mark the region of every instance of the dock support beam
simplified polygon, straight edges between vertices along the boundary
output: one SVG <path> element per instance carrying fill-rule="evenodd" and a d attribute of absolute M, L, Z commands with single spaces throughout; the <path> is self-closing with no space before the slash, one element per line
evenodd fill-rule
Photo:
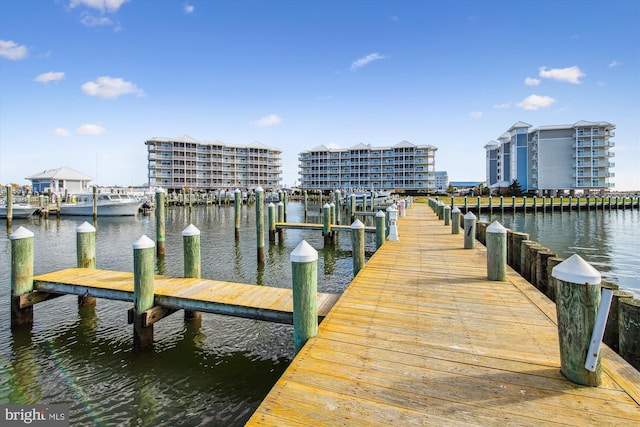
<path fill-rule="evenodd" d="M 33 291 L 34 253 L 34 233 L 21 226 L 15 232 L 10 235 L 11 245 L 11 329 L 16 329 L 22 327 L 31 327 L 33 323 L 33 306 L 22 308 L 19 306 L 20 295 Z"/>
<path fill-rule="evenodd" d="M 264 191 L 261 187 L 257 187 L 255 191 L 256 205 L 256 223 L 257 245 L 257 260 L 258 264 L 263 264 L 265 261 L 264 222 L 264 216 L 263 212 L 264 208 Z"/>
<path fill-rule="evenodd" d="M 357 219 L 352 223 L 351 228 L 353 268 L 353 272 L 354 278 L 358 273 L 364 267 L 365 263 L 365 251 L 364 238 L 365 234 L 364 225 L 360 220 Z"/>
<path fill-rule="evenodd" d="M 184 277 L 189 278 L 201 278 L 201 261 L 200 238 L 200 230 L 192 224 L 191 224 L 182 231 L 183 240 L 184 270 Z M 184 319 L 187 321 L 196 321 L 201 319 L 201 311 L 184 310 Z M 236 192 L 236 202 L 238 197 Z"/>
<path fill-rule="evenodd" d="M 96 229 L 86 221 L 76 228 L 77 268 L 96 269 Z M 96 305 L 96 298 L 87 296 L 80 295 L 78 298 L 78 305 L 81 307 L 85 306 L 90 307 Z"/>
<path fill-rule="evenodd" d="M 294 353 L 297 354 L 309 338 L 316 336 L 318 331 L 317 298 L 317 266 L 318 254 L 316 250 L 304 240 L 294 249 L 290 256 L 292 267 L 293 314 L 294 336 Z"/>
<path fill-rule="evenodd" d="M 487 276 L 489 280 L 498 281 L 506 281 L 506 269 L 507 247 L 506 241 L 507 235 L 507 229 L 497 221 L 494 221 L 491 225 L 487 227 L 486 232 L 487 262 Z"/>
<path fill-rule="evenodd" d="M 576 254 L 554 267 L 551 274 L 557 281 L 557 295 L 556 302 L 561 364 L 561 373 L 574 383 L 590 386 L 597 386 L 601 384 L 601 357 L 597 359 L 593 372 L 585 368 L 585 364 L 593 330 L 596 322 L 596 317 L 601 296 L 600 288 L 601 274 Z"/>
<path fill-rule="evenodd" d="M 144 326 L 144 312 L 152 308 L 154 301 L 154 253 L 155 245 L 153 241 L 143 234 L 133 245 L 134 257 L 134 305 L 133 314 L 134 334 L 133 345 L 135 350 L 146 348 L 152 346 L 153 342 L 153 325 L 148 326 Z"/>
<path fill-rule="evenodd" d="M 235 230 L 235 239 L 238 240 L 240 236 L 241 212 L 241 196 L 242 198 L 241 192 L 237 187 L 234 192 L 234 208 Z"/>

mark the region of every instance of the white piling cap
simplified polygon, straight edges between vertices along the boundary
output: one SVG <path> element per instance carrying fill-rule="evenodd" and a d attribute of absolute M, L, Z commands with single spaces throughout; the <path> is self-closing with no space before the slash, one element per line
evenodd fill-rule
<path fill-rule="evenodd" d="M 461 212 L 459 208 L 458 207 L 455 207 L 452 209 L 452 213 L 459 213 Z"/>
<path fill-rule="evenodd" d="M 376 213 L 376 217 L 385 217 L 385 213 L 381 210 L 380 210 Z"/>
<path fill-rule="evenodd" d="M 473 213 L 473 212 L 469 211 L 471 212 L 468 212 L 468 213 L 464 215 L 464 219 L 474 219 L 475 221 L 476 217 Z"/>
<path fill-rule="evenodd" d="M 302 263 L 312 262 L 318 260 L 318 252 L 309 244 L 303 239 L 292 252 L 290 256 L 291 262 Z"/>
<path fill-rule="evenodd" d="M 134 250 L 139 249 L 146 249 L 155 247 L 155 245 L 154 241 L 149 238 L 145 235 L 142 235 L 137 241 L 133 243 L 133 248 Z"/>
<path fill-rule="evenodd" d="M 386 211 L 397 211 L 397 206 L 394 204 L 390 205 L 390 206 L 386 208 Z"/>
<path fill-rule="evenodd" d="M 94 226 L 85 221 L 81 225 L 76 228 L 76 232 L 79 233 L 85 233 L 96 232 L 96 230 Z"/>
<path fill-rule="evenodd" d="M 279 201 L 278 204 L 278 206 L 284 206 L 284 202 L 283 201 Z"/>
<path fill-rule="evenodd" d="M 500 222 L 496 220 L 491 224 L 487 227 L 486 232 L 489 233 L 502 234 L 506 234 L 507 230 Z"/>
<path fill-rule="evenodd" d="M 357 219 L 351 224 L 351 228 L 354 229 L 364 229 L 365 226 L 364 225 L 359 219 Z"/>
<path fill-rule="evenodd" d="M 445 205 L 444 208 L 444 209 L 448 209 L 451 210 L 451 207 L 449 205 Z"/>
<path fill-rule="evenodd" d="M 34 237 L 34 233 L 22 226 L 20 226 L 17 230 L 10 235 L 10 240 L 15 240 L 27 238 L 32 237 Z"/>
<path fill-rule="evenodd" d="M 156 188 L 155 193 L 166 193 L 166 190 L 163 188 Z"/>
<path fill-rule="evenodd" d="M 274 206 L 273 202 L 268 202 L 270 203 L 266 206 L 269 208 L 275 208 L 275 204 Z"/>
<path fill-rule="evenodd" d="M 330 204 L 329 203 L 325 203 L 323 206 L 323 209 L 327 208 L 331 208 Z"/>
<path fill-rule="evenodd" d="M 234 191 L 234 193 L 239 193 L 242 191 L 240 189 L 236 188 Z"/>
<path fill-rule="evenodd" d="M 330 207 L 335 207 L 335 203 L 333 202 L 331 202 L 330 205 Z"/>
<path fill-rule="evenodd" d="M 583 284 L 587 283 L 591 285 L 601 284 L 601 274 L 593 267 L 578 255 L 574 254 L 566 260 L 556 266 L 552 270 L 552 276 L 557 279 L 565 282 L 577 284 Z"/>
<path fill-rule="evenodd" d="M 259 186 L 254 190 L 257 192 L 262 192 L 265 190 L 260 186 Z"/>
<path fill-rule="evenodd" d="M 182 237 L 195 236 L 200 235 L 200 230 L 192 224 L 189 224 L 182 232 Z"/>

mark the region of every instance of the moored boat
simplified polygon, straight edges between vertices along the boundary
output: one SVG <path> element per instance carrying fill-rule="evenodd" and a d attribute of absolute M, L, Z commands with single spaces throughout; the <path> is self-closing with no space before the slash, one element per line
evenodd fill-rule
<path fill-rule="evenodd" d="M 12 219 L 21 219 L 28 218 L 38 212 L 39 208 L 35 206 L 28 204 L 12 204 Z M 6 203 L 4 206 L 0 206 L 0 218 L 7 218 L 7 208 Z"/>
<path fill-rule="evenodd" d="M 104 193 L 97 193 L 97 216 L 133 216 L 138 212 L 144 202 L 143 200 L 138 200 L 125 195 Z M 68 203 L 62 203 L 60 206 L 60 214 L 71 216 L 93 216 L 93 194 L 79 194 L 71 197 L 72 202 Z"/>

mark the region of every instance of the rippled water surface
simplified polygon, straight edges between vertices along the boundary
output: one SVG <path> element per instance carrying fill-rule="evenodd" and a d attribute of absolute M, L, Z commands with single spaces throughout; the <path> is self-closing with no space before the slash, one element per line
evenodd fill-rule
<path fill-rule="evenodd" d="M 11 333 L 9 310 L 10 243 L 8 236 L 21 225 L 35 233 L 35 274 L 76 266 L 75 228 L 89 218 L 53 218 L 48 220 L 14 220 L 12 230 L 7 230 L 4 220 L 0 226 L 0 356 L 3 368 L 0 372 L 0 403 L 68 403 L 72 425 L 210 425 L 231 426 L 245 423 L 290 362 L 293 351 L 293 331 L 291 326 L 203 313 L 200 325 L 185 324 L 181 311 L 160 321 L 154 328 L 154 348 L 148 351 L 132 352 L 132 325 L 127 324 L 128 303 L 99 299 L 95 309 L 78 309 L 76 296 L 65 296 L 39 304 L 34 309 L 33 330 Z M 325 249 L 320 231 L 286 230 L 282 242 L 265 242 L 266 262 L 261 268 L 257 265 L 255 206 L 242 207 L 241 239 L 235 240 L 233 207 L 195 207 L 191 210 L 177 207 L 167 209 L 165 261 L 157 263 L 157 271 L 169 275 L 182 275 L 182 231 L 190 222 L 201 230 L 202 277 L 220 280 L 291 288 L 290 254 L 303 238 L 319 251 L 318 287 L 320 292 L 342 292 L 352 277 L 351 241 L 348 235 L 339 236 L 335 247 Z M 133 271 L 132 243 L 144 234 L 155 239 L 155 221 L 153 217 L 138 216 L 134 218 L 99 218 L 97 225 L 97 268 Z M 287 216 L 290 222 L 303 222 L 302 204 L 290 202 Z M 308 222 L 320 222 L 319 206 L 310 206 Z M 367 254 L 375 249 L 374 235 L 366 234 Z"/>

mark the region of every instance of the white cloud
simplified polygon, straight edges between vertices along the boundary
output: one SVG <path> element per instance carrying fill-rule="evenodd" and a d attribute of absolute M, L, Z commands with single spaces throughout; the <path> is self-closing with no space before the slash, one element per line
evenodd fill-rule
<path fill-rule="evenodd" d="M 608 66 L 612 68 L 617 67 L 622 65 L 622 63 L 616 60 L 613 60 Z"/>
<path fill-rule="evenodd" d="M 48 72 L 38 75 L 34 80 L 34 81 L 46 84 L 51 82 L 55 82 L 56 83 L 63 79 L 65 77 L 65 73 L 63 72 Z"/>
<path fill-rule="evenodd" d="M 526 86 L 538 86 L 540 83 L 541 81 L 542 80 L 529 77 L 527 77 L 524 82 Z"/>
<path fill-rule="evenodd" d="M 193 5 L 186 4 L 183 9 L 185 14 L 190 14 L 194 12 L 195 8 Z"/>
<path fill-rule="evenodd" d="M 380 60 L 386 58 L 384 55 L 380 55 L 379 53 L 373 53 L 358 59 L 351 64 L 351 71 L 354 71 L 366 65 L 371 62 L 376 60 Z"/>
<path fill-rule="evenodd" d="M 131 82 L 127 82 L 120 78 L 115 78 L 107 76 L 100 76 L 97 80 L 84 83 L 81 87 L 82 91 L 91 96 L 97 96 L 105 99 L 116 98 L 123 95 L 130 94 L 135 94 L 138 96 L 144 96 L 144 91 Z"/>
<path fill-rule="evenodd" d="M 507 103 L 499 104 L 495 104 L 494 107 L 496 109 L 506 109 L 510 108 L 511 104 L 511 102 L 505 102 Z"/>
<path fill-rule="evenodd" d="M 536 110 L 548 107 L 557 101 L 549 96 L 542 96 L 533 94 L 529 96 L 516 105 L 521 108 L 527 110 Z"/>
<path fill-rule="evenodd" d="M 275 114 L 270 114 L 250 123 L 256 126 L 263 127 L 272 126 L 280 124 L 282 122 L 282 118 Z"/>
<path fill-rule="evenodd" d="M 574 66 L 560 69 L 553 69 L 547 70 L 547 67 L 539 67 L 539 76 L 543 78 L 547 78 L 563 82 L 567 82 L 575 84 L 581 84 L 580 78 L 581 78 L 587 75 L 582 72 L 578 66 Z"/>
<path fill-rule="evenodd" d="M 4 57 L 11 60 L 17 60 L 22 59 L 26 57 L 28 53 L 27 47 L 23 45 L 19 45 L 13 41 L 7 40 L 0 40 L 0 57 Z"/>
<path fill-rule="evenodd" d="M 81 22 L 82 24 L 88 27 L 112 26 L 116 24 L 109 18 L 104 16 L 96 17 L 88 14 L 87 12 L 82 15 Z"/>
<path fill-rule="evenodd" d="M 62 128 L 56 128 L 54 131 L 54 135 L 61 137 L 66 137 L 70 136 L 71 133 L 66 129 Z"/>
<path fill-rule="evenodd" d="M 106 132 L 105 128 L 99 125 L 95 124 L 84 124 L 79 127 L 76 131 L 78 134 L 85 135 L 99 135 Z"/>
<path fill-rule="evenodd" d="M 79 6 L 84 6 L 95 9 L 99 10 L 102 12 L 115 12 L 125 3 L 130 0 L 70 0 L 69 6 L 72 8 Z"/>
<path fill-rule="evenodd" d="M 479 111 L 475 111 L 477 112 L 471 112 L 469 116 L 475 119 L 479 119 L 483 117 L 483 112 Z"/>

